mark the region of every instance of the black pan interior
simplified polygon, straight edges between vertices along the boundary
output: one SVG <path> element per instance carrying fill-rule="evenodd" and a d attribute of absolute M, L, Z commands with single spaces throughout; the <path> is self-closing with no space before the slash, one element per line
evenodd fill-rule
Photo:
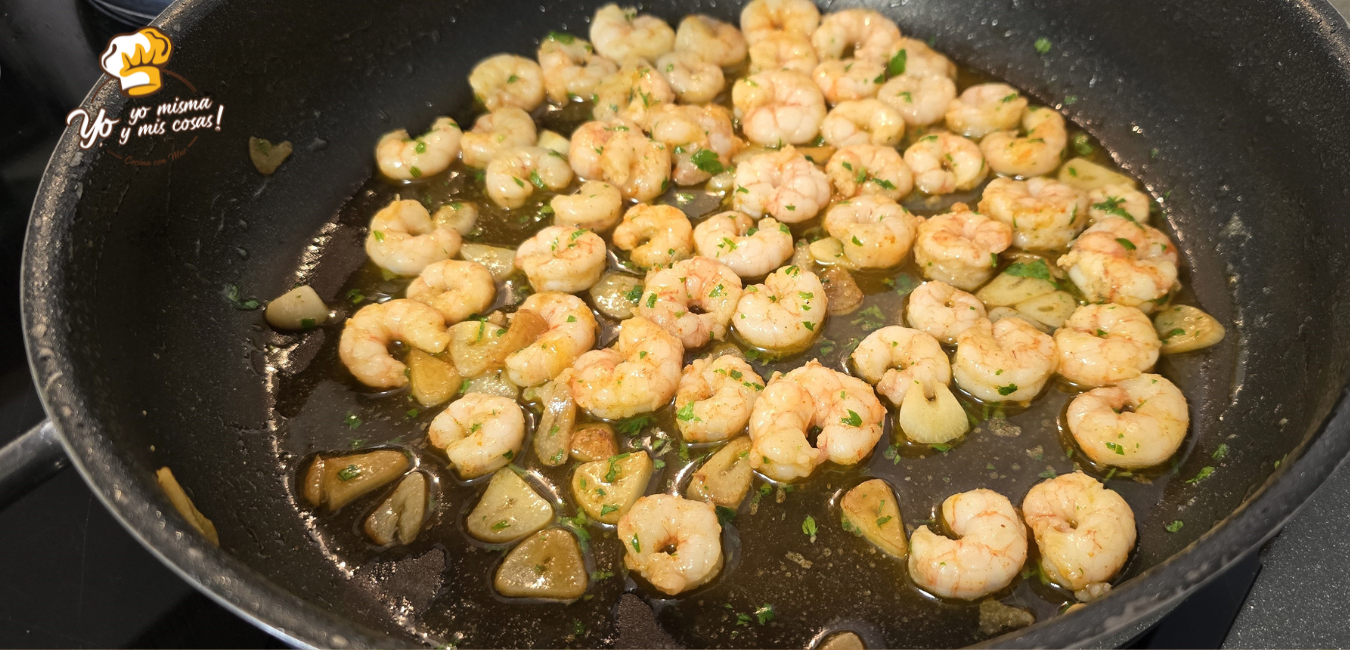
<path fill-rule="evenodd" d="M 375 570 L 336 566 L 288 503 L 296 458 L 271 434 L 264 352 L 273 339 L 257 312 L 237 311 L 221 294 L 229 284 L 262 299 L 288 290 L 310 240 L 320 233 L 357 242 L 364 234 L 349 227 L 320 232 L 372 172 L 372 145 L 382 132 L 469 107 L 465 78 L 476 60 L 501 50 L 531 55 L 540 36 L 556 28 L 582 33 L 598 2 L 363 2 L 351 0 L 248 4 L 209 1 L 177 3 L 159 22 L 178 44 L 170 68 L 226 106 L 223 132 L 204 134 L 172 164 L 142 168 L 78 149 L 68 133 L 55 156 L 35 212 L 24 279 L 31 355 L 48 403 L 85 474 L 142 539 L 231 604 L 303 642 L 330 645 L 428 642 L 398 615 L 428 601 L 443 560 L 416 557 Z M 1100 634 L 1180 593 L 1267 533 L 1337 461 L 1347 445 L 1343 428 L 1322 428 L 1342 394 L 1350 352 L 1347 258 L 1350 185 L 1350 56 L 1344 24 L 1323 4 L 1126 1 L 1107 3 L 912 0 L 900 3 L 832 3 L 823 10 L 872 5 L 959 62 L 1003 77 L 1087 128 L 1159 198 L 1188 266 L 1182 277 L 1208 310 L 1232 328 L 1221 348 L 1175 368 L 1191 401 L 1193 426 L 1178 471 L 1188 477 L 1210 464 L 1218 469 L 1203 485 L 1169 484 L 1155 518 L 1141 522 L 1140 549 L 1130 574 L 1146 574 L 1085 611 L 1053 619 L 999 642 L 1062 645 Z M 221 533 L 223 558 L 188 535 L 153 485 L 152 469 L 169 464 Z M 297 152 L 274 177 L 255 173 L 244 148 L 249 135 L 294 142 Z M 642 9 L 672 20 L 695 10 L 734 21 L 740 3 L 651 2 Z M 1273 493 L 1237 518 L 1225 519 L 1274 480 L 1293 486 Z M 322 296 L 332 298 L 346 278 L 337 273 L 311 279 Z M 110 108 L 123 101 L 107 86 L 92 99 Z M 1317 440 L 1319 457 L 1301 458 L 1302 445 Z M 1174 517 L 1187 525 L 1174 535 L 1161 528 Z M 1041 36 L 1053 44 L 1045 56 L 1031 46 Z M 1220 463 L 1210 457 L 1221 442 L 1231 451 Z M 1186 549 L 1188 561 L 1166 561 Z"/>

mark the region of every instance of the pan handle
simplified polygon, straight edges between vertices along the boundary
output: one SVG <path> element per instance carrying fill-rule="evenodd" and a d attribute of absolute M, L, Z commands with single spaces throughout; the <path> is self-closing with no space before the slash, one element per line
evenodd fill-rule
<path fill-rule="evenodd" d="M 44 420 L 0 449 L 0 509 L 4 508 L 68 465 L 69 460 L 62 446 L 59 434 L 50 420 Z"/>

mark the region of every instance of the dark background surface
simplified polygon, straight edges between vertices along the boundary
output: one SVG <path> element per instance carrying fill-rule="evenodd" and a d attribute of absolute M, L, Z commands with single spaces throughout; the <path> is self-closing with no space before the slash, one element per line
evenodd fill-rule
<path fill-rule="evenodd" d="M 74 470 L 67 470 L 0 514 L 0 645 L 11 647 L 284 647 L 278 641 L 240 620 L 191 588 L 134 541 L 95 499 Z M 83 0 L 0 0 L 0 443 L 6 442 L 42 419 L 42 412 L 29 378 L 19 321 L 18 277 L 23 235 L 33 197 L 64 117 L 98 77 L 95 56 L 111 34 L 130 30 Z M 1350 645 L 1350 623 L 1342 607 L 1350 598 L 1350 470 L 1339 470 L 1277 538 L 1209 584 L 1131 644 L 1135 647 L 1177 648 L 1252 647 L 1333 647 Z"/>

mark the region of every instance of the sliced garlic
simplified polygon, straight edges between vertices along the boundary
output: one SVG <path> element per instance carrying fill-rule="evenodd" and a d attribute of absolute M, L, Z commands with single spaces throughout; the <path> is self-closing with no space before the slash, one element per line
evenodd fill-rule
<path fill-rule="evenodd" d="M 915 442 L 923 444 L 942 444 L 958 438 L 968 430 L 969 423 L 965 410 L 945 384 L 933 384 L 934 399 L 930 401 L 926 397 L 920 385 L 917 381 L 915 386 L 906 392 L 899 411 L 898 422 L 906 437 Z"/>

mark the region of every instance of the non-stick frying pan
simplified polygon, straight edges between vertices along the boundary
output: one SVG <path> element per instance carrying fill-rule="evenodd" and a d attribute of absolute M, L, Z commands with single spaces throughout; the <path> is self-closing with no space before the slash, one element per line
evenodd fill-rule
<path fill-rule="evenodd" d="M 373 171 L 372 144 L 382 132 L 468 107 L 466 76 L 475 61 L 500 50 L 531 54 L 540 35 L 560 27 L 582 32 L 599 2 L 317 0 L 258 3 L 183 0 L 154 23 L 177 44 L 169 69 L 226 107 L 222 132 L 203 133 L 181 158 L 156 166 L 131 166 L 102 150 L 82 151 L 70 129 L 55 151 L 32 214 L 23 277 L 28 350 L 37 383 L 65 451 L 107 506 L 160 558 L 218 601 L 292 642 L 321 646 L 385 646 L 427 642 L 401 625 L 387 595 L 419 588 L 415 570 L 374 582 L 355 580 L 325 555 L 291 505 L 295 458 L 283 452 L 270 421 L 263 350 L 271 335 L 254 312 L 236 310 L 220 293 L 229 284 L 262 298 L 287 290 L 304 248 Z M 961 63 L 1002 76 L 1090 130 L 1165 204 L 1167 217 L 1189 264 L 1184 280 L 1231 329 L 1226 341 L 1193 367 L 1192 424 L 1180 468 L 1192 476 L 1221 441 L 1232 451 L 1201 491 L 1170 484 L 1159 507 L 1185 513 L 1186 527 L 1174 535 L 1141 521 L 1140 551 L 1127 580 L 1099 602 L 992 641 L 1019 646 L 1089 644 L 1167 606 L 1273 534 L 1350 449 L 1350 415 L 1342 403 L 1350 351 L 1350 151 L 1350 42 L 1344 22 L 1323 2 L 1128 0 L 1112 2 L 913 0 L 833 4 L 874 6 Z M 221 548 L 206 544 L 170 507 L 152 474 L 168 464 L 220 530 Z M 274 177 L 259 176 L 244 154 L 249 135 L 296 143 L 296 153 Z M 642 8 L 669 19 L 697 11 L 734 21 L 740 3 L 658 0 Z M 93 90 L 85 103 L 121 116 L 127 101 L 109 84 Z M 319 277 L 315 286 L 329 299 L 343 279 Z M 1046 55 L 1030 46 L 1040 36 L 1053 43 Z M 511 639 L 519 646 L 534 640 L 523 630 Z"/>

